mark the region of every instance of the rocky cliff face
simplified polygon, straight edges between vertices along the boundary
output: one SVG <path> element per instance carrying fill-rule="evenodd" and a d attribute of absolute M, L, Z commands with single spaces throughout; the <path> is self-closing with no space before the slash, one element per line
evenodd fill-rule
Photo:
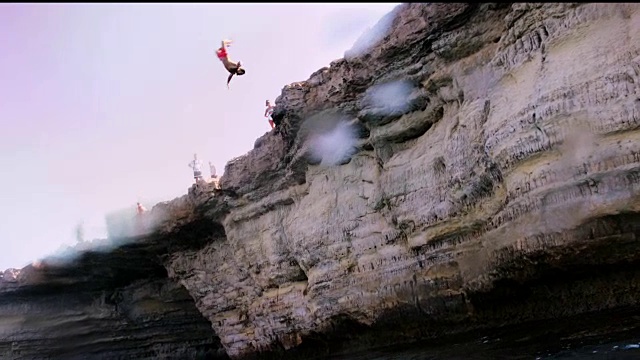
<path fill-rule="evenodd" d="M 214 331 L 197 339 L 213 344 L 216 335 L 227 354 L 235 359 L 259 353 L 310 357 L 305 351 L 320 354 L 416 340 L 469 330 L 579 314 L 611 308 L 638 305 L 640 270 L 640 7 L 636 4 L 403 4 L 390 15 L 382 39 L 313 74 L 309 80 L 284 87 L 273 116 L 279 127 L 256 141 L 253 151 L 228 163 L 218 191 L 206 183 L 192 188 L 187 196 L 153 208 L 160 221 L 155 233 L 136 242 L 145 244 L 154 265 L 162 266 L 156 281 L 177 282 L 184 287 Z M 182 350 L 186 340 L 162 341 Z M 167 315 L 156 323 L 165 329 L 180 325 L 166 325 Z M 6 294 L 2 303 L 15 304 Z"/>
<path fill-rule="evenodd" d="M 138 238 L 135 244 L 123 245 L 111 252 L 81 252 L 77 258 L 61 259 L 49 259 L 18 271 L 6 271 L 0 279 L 0 359 L 202 359 L 227 358 L 218 338 L 211 330 L 211 325 L 197 310 L 190 295 L 183 287 L 168 279 L 166 271 L 157 260 L 158 242 L 148 243 Z"/>
<path fill-rule="evenodd" d="M 371 329 L 361 335 L 374 343 L 403 341 L 441 333 L 635 304 L 639 294 L 635 291 L 640 201 L 640 6 L 589 4 L 480 4 L 409 4 L 398 7 L 385 39 L 366 52 L 352 54 L 313 74 L 309 80 L 286 87 L 276 102 L 280 135 L 266 134 L 249 154 L 228 164 L 220 186 L 237 194 L 228 213 L 213 218 L 225 227 L 226 239 L 197 251 L 172 256 L 168 262 L 169 275 L 186 285 L 232 357 L 262 349 L 302 347 L 339 326 Z M 340 126 L 351 128 L 357 139 L 343 158 L 327 166 L 314 149 L 313 138 L 330 133 Z"/>

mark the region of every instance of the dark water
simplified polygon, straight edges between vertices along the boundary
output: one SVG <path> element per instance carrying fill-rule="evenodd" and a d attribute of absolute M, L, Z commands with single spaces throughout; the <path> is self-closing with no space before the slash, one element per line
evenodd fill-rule
<path fill-rule="evenodd" d="M 584 315 L 566 319 L 544 321 L 513 327 L 505 327 L 501 329 L 489 331 L 480 331 L 457 336 L 435 342 L 431 341 L 424 341 L 419 344 L 376 349 L 349 355 L 332 356 L 331 359 L 358 360 L 410 360 L 451 359 L 531 359 L 636 359 L 640 360 L 640 309 L 626 309 L 612 312 Z"/>

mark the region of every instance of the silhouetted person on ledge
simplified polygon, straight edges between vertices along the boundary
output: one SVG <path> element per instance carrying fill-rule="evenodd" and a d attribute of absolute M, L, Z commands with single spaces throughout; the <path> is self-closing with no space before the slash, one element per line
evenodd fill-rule
<path fill-rule="evenodd" d="M 139 202 L 137 202 L 136 209 L 136 227 L 135 232 L 136 230 L 136 236 L 142 235 L 145 231 L 146 229 L 144 219 L 143 217 L 144 213 L 148 210 Z"/>
<path fill-rule="evenodd" d="M 122 302 L 123 300 L 123 296 L 119 289 L 116 289 L 109 297 L 104 300 L 106 300 L 105 302 L 114 306 L 115 310 L 115 312 L 118 312 L 118 304 Z"/>
<path fill-rule="evenodd" d="M 137 202 L 137 214 L 140 215 L 141 215 L 147 211 L 146 209 L 141 203 Z"/>
<path fill-rule="evenodd" d="M 211 181 L 214 185 L 215 190 L 216 189 L 219 189 L 219 178 L 216 173 L 216 169 L 214 165 L 210 162 L 209 162 Z"/>
<path fill-rule="evenodd" d="M 202 172 L 201 170 L 202 166 L 202 162 L 197 158 L 197 154 L 194 154 L 194 159 L 187 165 L 193 169 L 194 179 L 196 183 L 197 184 L 199 180 L 202 180 Z"/>

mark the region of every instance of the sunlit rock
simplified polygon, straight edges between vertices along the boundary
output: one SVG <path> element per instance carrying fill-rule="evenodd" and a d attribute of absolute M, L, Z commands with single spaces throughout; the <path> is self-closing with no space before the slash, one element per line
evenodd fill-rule
<path fill-rule="evenodd" d="M 352 351 L 508 324 L 566 316 L 639 304 L 640 294 L 640 120 L 640 4 L 420 4 L 400 5 L 370 36 L 365 36 L 347 55 L 312 75 L 310 80 L 285 86 L 272 116 L 278 127 L 260 138 L 251 152 L 228 163 L 218 189 L 212 184 L 195 184 L 184 197 L 155 206 L 150 213 L 154 220 L 148 235 L 133 238 L 101 253 L 89 251 L 65 264 L 48 265 L 46 261 L 0 283 L 0 310 L 3 314 L 0 353 L 8 357 L 49 352 L 68 356 L 90 350 L 86 345 L 95 338 L 77 336 L 80 328 L 96 331 L 102 352 L 155 359 L 164 354 L 193 354 L 207 347 L 237 359 L 267 351 L 304 358 L 340 347 Z M 57 345 L 70 336 L 86 342 L 69 349 Z M 155 329 L 153 340 L 142 340 L 149 328 Z M 350 143 L 333 146 L 334 139 Z"/>

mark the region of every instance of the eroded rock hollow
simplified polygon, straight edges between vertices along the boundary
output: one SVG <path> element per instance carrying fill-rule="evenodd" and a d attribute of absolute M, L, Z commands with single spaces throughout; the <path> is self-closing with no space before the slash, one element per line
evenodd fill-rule
<path fill-rule="evenodd" d="M 232 358 L 274 353 L 307 357 L 333 351 L 365 349 L 374 345 L 396 344 L 470 330 L 638 305 L 640 270 L 640 4 L 462 4 L 401 4 L 341 59 L 314 73 L 309 80 L 285 86 L 273 113 L 278 128 L 257 140 L 253 151 L 228 163 L 219 190 L 203 183 L 183 197 L 157 206 L 151 211 L 159 220 L 155 231 L 105 256 L 100 263 L 112 264 L 117 254 L 143 250 L 154 271 L 142 271 L 136 282 L 96 283 L 94 295 L 64 301 L 76 285 L 64 283 L 65 276 L 78 277 L 83 271 L 67 266 L 67 275 L 53 274 L 61 290 L 46 289 L 42 296 L 19 281 L 0 295 L 3 317 L 0 350 L 10 357 L 37 346 L 56 351 L 57 346 L 32 329 L 46 324 L 24 322 L 31 309 L 46 309 L 36 304 L 54 302 L 57 315 L 85 328 L 106 331 L 115 320 L 128 335 L 101 335 L 102 344 L 124 352 L 144 342 L 140 334 L 154 338 L 158 354 L 218 348 Z M 97 293 L 120 286 L 129 291 L 127 321 L 107 314 Z M 151 316 L 155 334 L 131 319 Z M 140 291 L 150 294 L 149 305 L 136 305 Z M 48 334 L 65 334 L 59 322 Z M 89 349 L 76 344 L 73 349 L 77 354 Z M 24 274 L 40 274 L 45 270 L 29 269 Z M 60 345 L 67 338 L 51 336 Z"/>

